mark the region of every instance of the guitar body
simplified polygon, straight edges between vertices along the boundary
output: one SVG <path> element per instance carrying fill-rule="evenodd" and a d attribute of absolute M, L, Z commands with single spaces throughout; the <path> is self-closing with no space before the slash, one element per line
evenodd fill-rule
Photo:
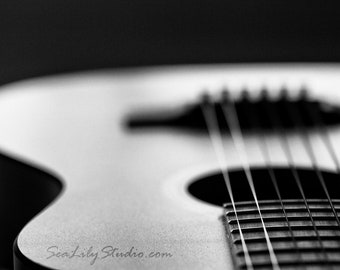
<path fill-rule="evenodd" d="M 237 94 L 245 86 L 255 95 L 263 85 L 273 90 L 269 93 L 275 98 L 283 84 L 291 90 L 292 95 L 296 94 L 301 84 L 307 86 L 312 97 L 335 104 L 340 104 L 340 66 L 292 65 L 273 66 L 269 65 L 231 66 L 213 66 L 194 66 L 170 68 L 158 68 L 87 72 L 36 79 L 4 86 L 0 95 L 0 148 L 6 153 L 24 160 L 31 165 L 47 171 L 62 183 L 63 190 L 56 199 L 29 222 L 22 230 L 16 240 L 14 250 L 15 269 L 235 269 L 227 231 L 223 221 L 224 211 L 222 207 L 200 200 L 188 192 L 188 185 L 205 175 L 219 171 L 218 161 L 208 133 L 160 126 L 152 128 L 130 129 L 126 123 L 130 116 L 150 111 L 173 110 L 196 100 L 205 88 L 212 95 L 218 94 L 224 86 L 228 86 L 232 94 Z M 256 132 L 244 135 L 248 163 L 252 168 L 268 166 L 259 148 Z M 302 168 L 312 168 L 300 137 L 293 134 L 288 136 L 290 144 L 294 150 L 294 164 Z M 334 164 L 323 144 L 315 134 L 311 133 L 311 140 L 322 170 L 334 172 Z M 279 149 L 276 135 L 267 135 L 273 165 L 283 168 L 288 166 L 283 151 Z M 230 169 L 241 169 L 242 163 L 230 137 L 225 136 L 226 158 Z M 340 131 L 336 125 L 328 130 L 336 153 L 340 156 Z"/>

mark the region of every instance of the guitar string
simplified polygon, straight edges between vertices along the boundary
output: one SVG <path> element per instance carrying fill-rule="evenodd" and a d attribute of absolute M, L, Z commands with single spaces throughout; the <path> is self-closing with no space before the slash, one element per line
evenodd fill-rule
<path fill-rule="evenodd" d="M 314 124 L 314 127 L 317 131 L 317 133 L 320 137 L 326 147 L 329 154 L 331 158 L 335 165 L 337 174 L 340 175 L 340 164 L 336 154 L 335 153 L 331 140 L 325 126 L 319 113 L 317 110 L 313 110 L 310 105 L 307 104 L 307 102 L 303 102 L 303 106 L 309 117 L 313 120 Z M 330 195 L 323 177 L 322 178 L 321 176 L 320 181 L 323 189 L 326 195 L 332 210 L 334 216 L 340 228 L 340 221 Z M 318 169 L 318 170 L 321 175 L 322 177 L 322 172 Z M 302 91 L 305 92 L 304 88 Z"/>
<path fill-rule="evenodd" d="M 302 138 L 303 145 L 307 152 L 308 157 L 309 157 L 312 164 L 313 170 L 314 170 L 319 181 L 324 189 L 326 195 L 329 194 L 327 188 L 326 188 L 324 179 L 322 174 L 317 164 L 317 160 L 314 153 L 310 140 L 310 138 L 306 132 L 305 128 L 304 127 L 304 123 L 301 118 L 300 114 L 295 106 L 291 106 L 291 110 L 290 111 L 288 107 L 287 102 L 284 102 L 286 109 L 294 123 L 294 127 L 297 133 L 300 133 Z M 320 239 L 320 246 L 324 255 L 326 259 L 326 261 L 329 261 L 328 255 L 326 251 L 315 223 L 313 219 L 312 220 L 313 226 L 315 226 L 315 229 L 318 234 L 318 236 Z M 330 205 L 332 207 L 332 203 L 329 196 L 327 198 Z M 333 268 L 330 266 L 329 264 L 329 268 Z"/>
<path fill-rule="evenodd" d="M 302 197 L 308 214 L 310 219 L 320 247 L 322 251 L 323 256 L 326 264 L 329 260 L 320 236 L 319 231 L 318 231 L 313 217 L 304 192 L 300 177 L 294 162 L 293 157 L 288 140 L 286 132 L 277 114 L 277 109 L 272 110 L 271 108 L 268 108 L 268 104 L 266 101 L 265 105 L 269 117 L 272 123 L 275 127 L 281 136 L 279 136 L 281 144 L 286 156 L 288 165 L 290 168 L 295 181 L 298 187 L 298 189 Z M 267 92 L 262 91 L 262 96 L 268 99 Z M 295 115 L 294 114 L 292 120 L 293 121 Z"/>
<path fill-rule="evenodd" d="M 257 131 L 261 137 L 258 139 L 260 146 L 260 151 L 261 153 L 267 168 L 268 168 L 268 173 L 275 190 L 275 191 L 280 203 L 288 229 L 290 235 L 293 241 L 294 249 L 296 253 L 301 264 L 303 260 L 302 255 L 298 246 L 297 241 L 292 229 L 285 206 L 283 202 L 282 197 L 277 181 L 276 174 L 273 168 L 272 161 L 270 157 L 269 151 L 269 147 L 266 136 L 263 132 L 263 128 L 264 122 L 261 129 L 261 122 L 258 115 L 260 113 L 258 109 L 254 109 L 252 105 L 249 105 L 249 99 L 247 91 L 243 91 L 243 97 L 247 102 L 249 106 L 248 108 L 250 111 L 249 115 L 249 119 L 251 124 L 251 128 L 255 131 L 256 127 L 260 127 Z M 302 268 L 306 268 L 305 266 Z M 270 128 L 273 129 L 273 127 Z"/>
<path fill-rule="evenodd" d="M 315 225 L 315 223 L 308 205 L 298 173 L 295 166 L 292 161 L 292 155 L 287 139 L 285 131 L 284 134 L 284 143 L 286 147 L 283 147 L 287 158 L 288 163 L 292 169 L 294 177 L 297 182 L 300 192 L 304 200 L 307 209 L 309 214 L 318 238 L 321 248 L 324 250 L 320 236 Z M 310 110 L 308 113 L 311 117 L 319 126 L 317 124 L 317 128 L 322 139 L 327 148 L 334 163 L 339 174 L 340 172 L 340 164 L 338 159 L 332 147 L 331 141 L 327 132 L 324 128 L 321 118 Z M 312 149 L 310 144 L 310 140 L 307 134 L 304 134 L 304 136 L 308 140 L 303 140 L 308 154 L 312 162 L 313 166 L 316 170 L 321 183 L 332 208 L 333 213 L 339 225 L 339 220 L 334 207 L 330 198 L 329 193 L 326 186 L 320 170 L 319 170 L 313 149 Z M 291 111 L 287 109 L 292 119 L 296 119 L 297 113 L 291 116 Z M 247 248 L 244 240 L 244 245 L 247 250 Z M 277 182 L 276 184 L 275 190 L 278 191 L 276 188 L 277 186 Z M 236 215 L 236 206 L 234 209 Z M 221 140 L 222 147 L 224 146 Z M 325 252 L 326 258 L 328 257 Z M 239 221 L 238 226 L 240 227 Z"/>
<path fill-rule="evenodd" d="M 207 128 L 214 150 L 216 154 L 217 158 L 229 195 L 237 223 L 238 229 L 240 233 L 241 244 L 244 252 L 245 261 L 247 270 L 254 270 L 253 264 L 249 253 L 241 227 L 238 216 L 235 202 L 233 194 L 229 175 L 228 170 L 228 165 L 223 144 L 222 137 L 217 118 L 214 105 L 210 100 L 210 98 L 206 96 L 202 103 L 202 110 L 204 118 Z"/>
<path fill-rule="evenodd" d="M 335 210 L 326 185 L 325 180 L 321 171 L 314 151 L 311 142 L 310 136 L 306 132 L 304 121 L 302 119 L 296 107 L 292 105 L 292 109 L 290 113 L 291 119 L 294 114 L 295 116 L 295 125 L 296 131 L 300 133 L 303 138 L 303 145 L 307 152 L 317 177 L 326 195 L 329 204 L 332 210 L 335 215 L 336 220 L 338 221 L 337 215 Z M 328 254 L 324 251 L 327 257 L 328 257 Z M 325 250 L 324 246 L 323 245 L 323 250 Z M 285 103 L 285 104 L 287 108 L 287 104 Z M 330 268 L 332 268 L 331 265 Z"/>
<path fill-rule="evenodd" d="M 228 95 L 228 92 L 224 91 L 223 93 L 222 102 L 223 105 L 222 108 L 225 119 L 229 127 L 230 133 L 238 154 L 241 160 L 242 166 L 245 172 L 247 180 L 254 198 L 264 232 L 264 234 L 269 253 L 270 260 L 274 270 L 279 270 L 280 268 L 278 261 L 267 230 L 264 221 L 263 217 L 258 200 L 253 179 L 249 164 L 247 158 L 245 144 L 239 122 L 237 113 L 234 102 L 231 96 Z"/>

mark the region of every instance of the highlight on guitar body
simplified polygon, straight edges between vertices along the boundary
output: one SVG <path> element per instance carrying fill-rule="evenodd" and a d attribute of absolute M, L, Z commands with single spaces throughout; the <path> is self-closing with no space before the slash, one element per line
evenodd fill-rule
<path fill-rule="evenodd" d="M 3 193 L 2 214 L 6 216 L 0 249 L 4 255 L 0 262 L 1 267 L 10 268 L 13 260 L 15 269 L 282 269 L 338 269 L 340 265 L 340 129 L 340 94 L 337 90 L 340 84 L 340 67 L 336 65 L 211 65 L 134 69 L 88 72 L 33 79 L 4 86 L 0 96 L 0 166 L 3 173 L 2 189 Z"/>

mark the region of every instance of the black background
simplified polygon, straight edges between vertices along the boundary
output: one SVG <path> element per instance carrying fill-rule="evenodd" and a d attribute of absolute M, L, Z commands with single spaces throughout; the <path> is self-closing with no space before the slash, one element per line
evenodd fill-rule
<path fill-rule="evenodd" d="M 232 0 L 217 1 L 183 0 L 159 1 L 141 0 L 95 0 L 91 1 L 73 0 L 1 0 L 0 8 L 0 84 L 28 77 L 74 70 L 108 67 L 138 66 L 162 64 L 234 62 L 275 62 L 279 61 L 308 62 L 336 62 L 340 60 L 340 44 L 339 29 L 340 11 L 338 1 L 320 1 Z"/>

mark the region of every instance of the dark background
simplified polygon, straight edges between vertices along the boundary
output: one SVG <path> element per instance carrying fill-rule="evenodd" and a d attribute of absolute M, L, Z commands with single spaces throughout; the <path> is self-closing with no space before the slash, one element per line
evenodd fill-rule
<path fill-rule="evenodd" d="M 29 77 L 75 70 L 108 67 L 137 66 L 162 64 L 234 62 L 336 62 L 340 60 L 340 38 L 339 33 L 340 1 L 319 1 L 233 0 L 209 0 L 205 1 L 195 0 L 160 0 L 156 1 L 142 0 L 54 0 L 0 0 L 0 84 Z"/>

